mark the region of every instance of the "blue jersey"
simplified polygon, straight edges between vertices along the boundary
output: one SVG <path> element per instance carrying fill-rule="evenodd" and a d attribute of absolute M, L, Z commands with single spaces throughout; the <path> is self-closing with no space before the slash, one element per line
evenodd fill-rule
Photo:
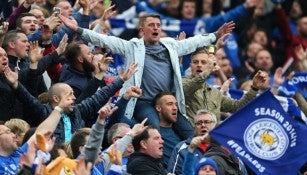
<path fill-rule="evenodd" d="M 9 156 L 0 156 L 0 174 L 3 175 L 16 175 L 19 170 L 20 157 L 27 152 L 28 147 L 28 143 L 26 143 L 20 147 L 14 152 Z"/>

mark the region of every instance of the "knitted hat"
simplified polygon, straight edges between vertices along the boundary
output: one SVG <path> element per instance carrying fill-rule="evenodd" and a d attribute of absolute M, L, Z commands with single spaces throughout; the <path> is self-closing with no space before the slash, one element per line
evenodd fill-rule
<path fill-rule="evenodd" d="M 67 158 L 64 156 L 60 156 L 58 157 L 50 163 L 48 165 L 46 168 L 47 170 L 47 174 L 50 175 L 73 175 L 74 173 L 73 171 L 76 169 L 77 165 L 77 164 L 76 160 L 74 160 Z"/>
<path fill-rule="evenodd" d="M 218 167 L 216 163 L 213 159 L 206 157 L 205 157 L 201 159 L 198 163 L 195 169 L 195 175 L 198 175 L 198 173 L 201 167 L 207 165 L 208 165 L 212 166 L 215 170 L 216 174 L 218 173 Z"/>

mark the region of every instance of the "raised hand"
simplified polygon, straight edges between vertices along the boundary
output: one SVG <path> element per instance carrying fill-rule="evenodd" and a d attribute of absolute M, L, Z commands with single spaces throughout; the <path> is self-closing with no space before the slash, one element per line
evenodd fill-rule
<path fill-rule="evenodd" d="M 274 76 L 274 86 L 280 86 L 285 80 L 285 78 L 282 74 L 282 67 L 278 67 L 275 71 Z"/>
<path fill-rule="evenodd" d="M 217 38 L 221 38 L 223 36 L 228 34 L 232 32 L 232 31 L 235 27 L 235 23 L 233 21 L 229 21 L 231 22 L 228 22 L 222 25 L 216 32 Z"/>
<path fill-rule="evenodd" d="M 54 137 L 47 139 L 47 151 L 50 152 L 53 148 L 55 144 L 56 138 L 57 137 Z"/>
<path fill-rule="evenodd" d="M 307 49 L 304 50 L 303 46 L 301 44 L 295 47 L 295 53 L 298 59 L 301 60 L 307 59 Z"/>
<path fill-rule="evenodd" d="M 130 88 L 129 86 L 123 96 L 124 99 L 128 100 L 133 97 L 138 98 L 141 96 L 142 96 L 142 89 L 140 87 L 134 86 L 130 86 Z"/>
<path fill-rule="evenodd" d="M 108 68 L 110 63 L 113 62 L 114 59 L 111 57 L 107 57 L 107 53 L 103 54 L 98 54 L 94 55 L 93 59 L 93 63 L 95 67 L 95 72 L 94 70 L 95 78 L 97 78 L 98 80 L 102 80 L 107 73 Z"/>
<path fill-rule="evenodd" d="M 8 30 L 9 23 L 7 22 L 3 22 L 2 26 L 1 24 L 0 27 L 0 37 L 6 34 Z"/>
<path fill-rule="evenodd" d="M 91 11 L 98 5 L 99 1 L 97 0 L 91 0 L 90 3 L 90 8 L 89 6 L 90 10 Z"/>
<path fill-rule="evenodd" d="M 45 24 L 46 25 L 48 26 L 50 31 L 52 31 L 56 28 L 61 25 L 61 20 L 58 16 L 58 14 L 53 13 L 48 19 Z"/>
<path fill-rule="evenodd" d="M 302 45 L 298 45 L 300 46 L 296 46 L 294 52 L 295 50 L 295 53 L 298 59 L 298 62 L 296 64 L 298 72 L 299 71 L 305 71 L 303 72 L 307 71 L 307 47 L 305 50 Z"/>
<path fill-rule="evenodd" d="M 36 64 L 36 66 L 38 62 L 43 56 L 44 49 L 43 48 L 40 52 L 39 48 L 38 41 L 34 41 L 30 42 L 29 56 L 31 63 L 32 64 Z"/>
<path fill-rule="evenodd" d="M 83 14 L 86 15 L 88 15 L 90 10 L 90 4 L 88 0 L 79 0 L 78 2 L 80 6 L 81 6 L 83 10 Z"/>
<path fill-rule="evenodd" d="M 205 133 L 207 134 L 201 136 L 197 136 L 192 139 L 190 144 L 188 148 L 189 151 L 193 153 L 194 151 L 200 144 L 201 143 L 207 140 L 208 138 L 208 133 Z"/>
<path fill-rule="evenodd" d="M 83 8 L 88 8 L 89 6 L 89 1 L 87 0 L 79 0 L 77 1 L 79 5 Z"/>
<path fill-rule="evenodd" d="M 223 83 L 221 87 L 220 92 L 223 94 L 227 92 L 231 83 L 234 79 L 235 78 L 230 78 L 228 79 Z"/>
<path fill-rule="evenodd" d="M 185 39 L 186 38 L 186 34 L 183 30 L 181 33 L 180 31 L 180 34 L 176 36 L 176 40 L 180 41 L 181 40 Z"/>
<path fill-rule="evenodd" d="M 99 68 L 100 72 L 107 72 L 108 68 L 110 63 L 114 61 L 113 57 L 107 57 L 107 53 L 105 53 L 101 58 L 98 63 Z"/>
<path fill-rule="evenodd" d="M 7 65 L 4 69 L 4 73 L 7 80 L 11 86 L 15 89 L 17 89 L 18 83 L 18 69 L 19 68 L 15 67 L 15 71 L 13 72 Z"/>
<path fill-rule="evenodd" d="M 100 109 L 98 113 L 99 113 L 99 115 L 97 119 L 97 120 L 100 124 L 104 124 L 105 118 L 108 116 L 110 116 L 119 108 L 116 106 L 112 108 L 112 98 L 110 98 L 106 104 Z"/>
<path fill-rule="evenodd" d="M 254 87 L 258 89 L 262 89 L 266 88 L 266 82 L 268 78 L 269 78 L 267 73 L 260 70 L 255 74 L 255 75 L 252 80 L 253 80 L 253 87 Z"/>
<path fill-rule="evenodd" d="M 201 142 L 202 142 L 203 138 L 202 136 L 199 136 L 195 137 L 192 139 L 188 148 L 190 152 L 194 152 L 194 150 L 198 147 Z"/>
<path fill-rule="evenodd" d="M 78 27 L 79 27 L 76 21 L 73 19 L 68 18 L 63 16 L 64 15 L 59 14 L 58 16 L 64 24 L 65 25 L 69 28 L 74 31 L 77 31 Z"/>
<path fill-rule="evenodd" d="M 230 33 L 228 33 L 222 36 L 222 37 L 217 40 L 217 45 L 216 43 L 217 49 L 218 49 L 222 48 L 226 45 L 228 41 L 228 37 L 230 36 Z"/>
<path fill-rule="evenodd" d="M 147 127 L 146 125 L 145 127 L 145 124 L 148 119 L 149 118 L 145 118 L 142 122 L 134 125 L 131 131 L 130 131 L 133 136 L 135 136 L 143 132 Z"/>
<path fill-rule="evenodd" d="M 132 63 L 134 64 L 131 64 L 127 70 L 122 74 L 124 75 L 121 75 L 122 80 L 125 81 L 126 81 L 132 77 L 137 70 L 137 66 L 138 64 L 136 63 Z"/>
<path fill-rule="evenodd" d="M 66 34 L 65 33 L 57 48 L 56 49 L 56 50 L 58 54 L 59 55 L 63 54 L 68 44 L 67 42 L 68 40 L 68 35 Z"/>
<path fill-rule="evenodd" d="M 116 5 L 111 5 L 111 2 L 105 10 L 102 17 L 100 18 L 104 21 L 105 21 L 113 17 L 117 14 L 117 12 L 113 10 L 115 6 Z"/>

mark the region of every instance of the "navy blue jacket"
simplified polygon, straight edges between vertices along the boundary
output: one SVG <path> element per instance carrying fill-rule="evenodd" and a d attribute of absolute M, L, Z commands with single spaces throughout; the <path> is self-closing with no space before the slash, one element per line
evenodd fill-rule
<path fill-rule="evenodd" d="M 157 159 L 145 154 L 138 152 L 133 152 L 128 159 L 127 168 L 127 172 L 133 175 L 167 175 L 167 171 L 166 170 L 163 166 L 162 161 L 161 159 Z"/>
<path fill-rule="evenodd" d="M 97 112 L 115 93 L 117 91 L 121 88 L 124 82 L 120 79 L 116 79 L 108 86 L 106 86 L 98 90 L 96 93 L 82 101 L 80 103 L 75 105 L 74 109 L 71 113 L 67 114 L 70 117 L 72 126 L 72 134 L 76 130 L 84 127 L 84 121 L 89 116 L 97 115 Z M 15 93 L 18 98 L 27 108 L 32 109 L 28 111 L 31 112 L 32 117 L 41 122 L 42 121 L 47 118 L 54 108 L 49 104 L 43 104 L 31 95 L 24 87 L 20 82 L 15 92 Z M 56 142 L 61 143 L 65 140 L 64 129 L 64 123 L 61 119 L 54 133 L 55 137 L 57 138 Z"/>
<path fill-rule="evenodd" d="M 74 92 L 75 97 L 78 99 L 78 98 L 87 86 L 90 80 L 91 80 L 95 77 L 92 76 L 92 72 L 82 72 L 75 69 L 67 64 L 64 64 L 61 69 L 59 80 L 59 82 L 63 82 L 68 84 L 69 85 L 70 85 Z M 97 91 L 97 88 L 96 89 Z"/>
<path fill-rule="evenodd" d="M 181 175 L 183 174 L 182 170 L 185 157 L 187 154 L 188 150 L 188 146 L 190 145 L 192 138 L 187 139 L 177 144 L 173 151 L 169 160 L 168 167 L 167 166 L 168 171 L 172 173 L 174 168 L 175 168 L 175 174 L 177 175 Z M 196 148 L 195 151 L 196 158 L 197 162 L 202 158 L 205 152 L 199 148 Z"/>

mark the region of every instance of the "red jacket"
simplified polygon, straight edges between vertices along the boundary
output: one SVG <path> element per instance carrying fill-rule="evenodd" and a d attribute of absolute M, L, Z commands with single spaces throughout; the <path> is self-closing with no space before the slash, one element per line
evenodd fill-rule
<path fill-rule="evenodd" d="M 60 71 L 62 67 L 62 64 L 60 63 L 53 65 L 48 68 L 47 71 L 48 74 L 52 82 L 52 84 L 57 83 L 59 81 Z M 52 44 L 50 44 L 50 46 L 45 47 L 45 49 L 43 53 L 43 55 L 46 55 L 54 51 L 55 50 L 56 50 L 55 46 Z"/>

